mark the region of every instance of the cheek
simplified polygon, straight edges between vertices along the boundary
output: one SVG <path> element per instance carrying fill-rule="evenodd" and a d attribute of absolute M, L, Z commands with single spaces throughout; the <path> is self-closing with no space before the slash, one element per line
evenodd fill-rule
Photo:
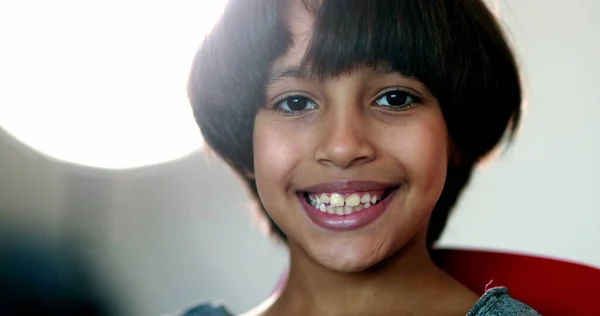
<path fill-rule="evenodd" d="M 299 163 L 300 157 L 298 150 L 298 141 L 291 132 L 286 132 L 285 129 L 278 128 L 278 124 L 273 124 L 264 121 L 269 120 L 258 115 L 256 119 L 253 137 L 254 167 L 254 171 L 258 188 L 261 195 L 269 191 L 273 191 L 276 187 L 286 186 L 288 178 L 292 175 L 293 171 Z"/>
<path fill-rule="evenodd" d="M 443 189 L 445 181 L 448 163 L 449 140 L 444 121 L 440 113 L 439 117 L 433 117 L 428 120 L 424 120 L 419 128 L 414 131 L 419 134 L 412 138 L 412 147 L 414 148 L 412 160 L 415 173 L 415 182 L 419 183 L 420 188 L 423 190 L 425 195 L 430 195 L 436 203 Z"/>
<path fill-rule="evenodd" d="M 392 138 L 387 142 L 394 154 L 401 163 L 407 174 L 409 185 L 423 197 L 430 197 L 436 201 L 444 186 L 448 162 L 449 140 L 446 127 L 445 122 L 441 113 L 435 112 L 433 114 L 425 116 L 406 125 L 400 128 L 393 134 L 402 136 Z"/>
<path fill-rule="evenodd" d="M 301 127 L 292 129 L 283 124 L 279 123 L 279 119 L 268 115 L 262 118 L 259 114 L 256 119 L 253 135 L 254 169 L 255 180 L 259 196 L 265 209 L 271 218 L 286 235 L 290 233 L 293 223 L 298 221 L 297 215 L 288 208 L 294 203 L 290 203 L 293 193 L 291 187 L 292 180 L 297 174 L 302 162 L 302 157 L 306 157 L 306 138 Z"/>

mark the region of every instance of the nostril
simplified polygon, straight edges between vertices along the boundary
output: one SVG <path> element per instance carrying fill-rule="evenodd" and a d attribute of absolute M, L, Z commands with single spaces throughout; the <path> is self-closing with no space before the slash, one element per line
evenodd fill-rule
<path fill-rule="evenodd" d="M 315 160 L 323 164 L 336 166 L 340 168 L 347 168 L 351 166 L 368 162 L 374 159 L 376 152 L 375 147 L 368 136 L 362 130 L 357 132 L 356 127 L 339 127 L 326 134 L 321 138 L 321 142 L 315 152 Z"/>
<path fill-rule="evenodd" d="M 334 166 L 344 169 L 352 167 L 358 165 L 364 164 L 374 160 L 375 156 L 374 153 L 363 153 L 356 151 L 334 151 L 327 153 L 319 153 L 315 155 L 315 160 L 321 164 L 325 165 Z"/>

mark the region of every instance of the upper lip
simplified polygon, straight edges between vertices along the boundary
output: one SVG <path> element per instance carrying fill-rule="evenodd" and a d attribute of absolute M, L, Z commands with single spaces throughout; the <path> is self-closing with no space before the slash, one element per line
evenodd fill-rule
<path fill-rule="evenodd" d="M 371 191 L 382 190 L 390 188 L 400 186 L 396 183 L 382 182 L 363 180 L 338 180 L 336 181 L 325 182 L 310 186 L 299 189 L 298 191 L 304 192 L 315 193 L 326 193 L 330 192 L 343 193 L 349 193 L 359 191 Z"/>

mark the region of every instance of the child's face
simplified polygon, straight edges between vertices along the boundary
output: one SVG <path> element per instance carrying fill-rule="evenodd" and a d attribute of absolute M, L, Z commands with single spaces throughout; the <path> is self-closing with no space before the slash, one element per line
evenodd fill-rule
<path fill-rule="evenodd" d="M 358 271 L 366 269 L 396 252 L 410 242 L 424 249 L 428 219 L 444 185 L 449 152 L 448 135 L 443 116 L 436 100 L 422 83 L 397 74 L 365 68 L 320 82 L 309 78 L 298 78 L 281 69 L 297 68 L 304 54 L 311 31 L 311 18 L 297 3 L 289 19 L 295 45 L 273 64 L 272 74 L 284 75 L 268 84 L 266 94 L 266 106 L 257 113 L 253 137 L 255 174 L 258 190 L 266 210 L 286 235 L 291 249 L 299 250 L 318 263 L 339 271 Z M 379 199 L 374 203 L 373 196 Z"/>

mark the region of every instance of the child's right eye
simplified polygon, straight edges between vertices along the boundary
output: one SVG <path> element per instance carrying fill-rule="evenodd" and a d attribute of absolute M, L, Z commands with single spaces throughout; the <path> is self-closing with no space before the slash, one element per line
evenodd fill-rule
<path fill-rule="evenodd" d="M 299 95 L 291 95 L 281 100 L 276 103 L 274 108 L 279 111 L 283 112 L 287 114 L 299 114 L 293 112 L 302 112 L 306 111 L 311 110 L 317 107 L 316 102 L 309 98 L 305 96 Z"/>

